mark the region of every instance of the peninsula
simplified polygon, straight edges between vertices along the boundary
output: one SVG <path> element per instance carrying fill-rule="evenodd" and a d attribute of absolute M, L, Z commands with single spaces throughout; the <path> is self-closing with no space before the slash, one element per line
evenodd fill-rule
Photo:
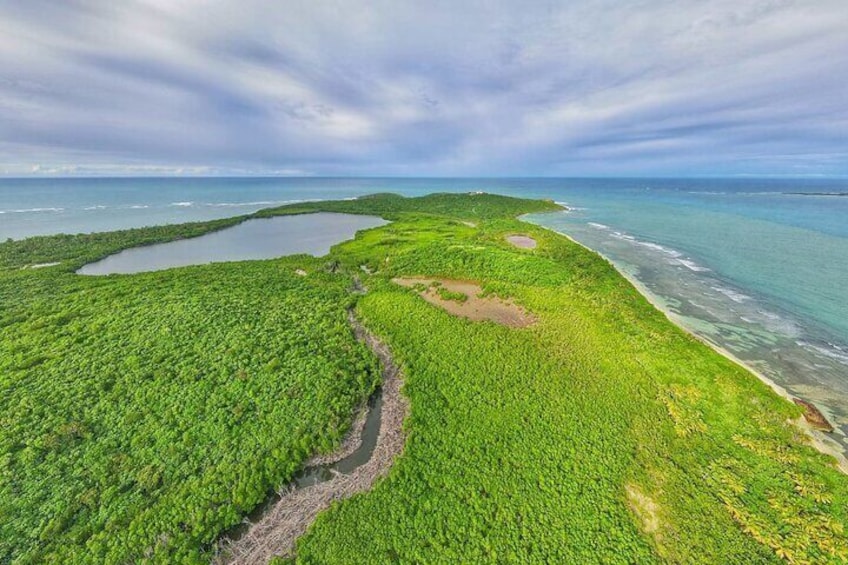
<path fill-rule="evenodd" d="M 816 450 L 798 425 L 805 408 L 779 396 L 755 375 L 674 325 L 602 257 L 563 236 L 516 219 L 522 214 L 559 210 L 553 202 L 480 194 L 436 194 L 415 198 L 381 194 L 357 199 L 293 204 L 230 219 L 84 235 L 44 236 L 0 244 L 0 458 L 0 562 L 151 563 L 265 562 L 330 563 L 844 563 L 848 558 L 848 480 L 833 458 Z M 379 216 L 389 223 L 361 231 L 320 258 L 302 254 L 273 259 L 208 264 L 127 275 L 81 276 L 78 269 L 122 250 L 194 237 L 256 219 L 319 212 Z M 292 480 L 311 461 L 336 460 L 362 428 L 362 408 L 389 375 L 394 412 L 384 420 L 373 456 L 345 481 L 321 488 L 322 511 L 288 532 L 273 516 L 299 519 L 289 507 L 264 515 L 254 533 L 268 536 L 236 555 L 223 537 L 279 489 L 284 501 Z"/>

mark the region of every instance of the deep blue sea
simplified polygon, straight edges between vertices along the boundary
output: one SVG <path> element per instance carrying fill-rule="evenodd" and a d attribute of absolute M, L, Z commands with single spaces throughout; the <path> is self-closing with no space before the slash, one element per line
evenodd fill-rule
<path fill-rule="evenodd" d="M 848 196 L 833 195 L 848 192 L 848 180 L 722 179 L 422 179 L 200 179 L 0 179 L 0 240 L 43 234 L 87 232 L 225 217 L 293 201 L 354 197 L 381 191 L 417 195 L 436 191 L 453 192 L 483 191 L 553 199 L 570 207 L 568 212 L 532 216 L 527 219 L 568 235 L 609 258 L 684 327 L 726 349 L 795 395 L 814 401 L 840 428 L 834 437 L 845 445 L 848 418 Z"/>

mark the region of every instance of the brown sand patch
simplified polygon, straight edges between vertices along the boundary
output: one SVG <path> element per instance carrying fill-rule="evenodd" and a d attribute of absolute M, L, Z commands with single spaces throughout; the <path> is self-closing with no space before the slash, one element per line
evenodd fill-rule
<path fill-rule="evenodd" d="M 473 282 L 442 279 L 410 278 L 394 278 L 392 282 L 410 288 L 417 288 L 421 297 L 428 302 L 443 309 L 452 314 L 476 321 L 488 320 L 510 327 L 524 327 L 532 324 L 537 320 L 534 316 L 510 301 L 500 299 L 494 296 L 482 296 L 482 288 Z M 451 295 L 464 295 L 464 299 L 456 298 Z"/>
<path fill-rule="evenodd" d="M 803 417 L 810 425 L 816 429 L 830 433 L 833 432 L 834 428 L 827 419 L 815 405 L 810 402 L 797 398 L 792 398 L 793 402 L 804 409 Z"/>
<path fill-rule="evenodd" d="M 533 249 L 537 247 L 537 243 L 535 239 L 526 235 L 512 235 L 506 237 L 506 240 L 513 245 L 520 248 L 525 249 Z"/>

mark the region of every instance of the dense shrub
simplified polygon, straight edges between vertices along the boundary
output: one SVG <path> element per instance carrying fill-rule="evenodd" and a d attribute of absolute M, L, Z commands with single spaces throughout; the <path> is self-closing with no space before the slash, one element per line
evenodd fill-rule
<path fill-rule="evenodd" d="M 562 237 L 513 219 L 520 213 L 557 209 L 552 203 L 482 195 L 435 195 L 414 199 L 381 195 L 352 201 L 301 204 L 258 212 L 257 216 L 325 211 L 380 214 L 395 221 L 335 247 L 330 257 L 221 264 L 137 275 L 88 278 L 71 273 L 78 265 L 125 247 L 197 235 L 244 219 L 76 236 L 51 236 L 0 245 L 0 562 L 196 562 L 208 560 L 210 543 L 260 501 L 268 489 L 286 481 L 311 451 L 332 449 L 347 427 L 354 409 L 377 383 L 373 356 L 352 338 L 345 315 L 349 306 L 389 344 L 402 366 L 411 407 L 406 448 L 385 481 L 324 513 L 298 545 L 297 560 L 304 563 L 528 563 L 766 563 L 839 563 L 848 561 L 848 480 L 788 422 L 801 413 L 749 373 L 672 325 L 603 259 Z M 537 316 L 537 324 L 519 329 L 454 317 L 390 281 L 392 277 L 417 275 L 479 281 L 486 293 L 513 299 Z M 503 240 L 510 233 L 529 233 L 540 244 L 532 251 L 516 249 Z M 350 292 L 355 276 L 369 289 L 364 297 Z M 62 264 L 36 271 L 20 267 L 54 261 Z"/>

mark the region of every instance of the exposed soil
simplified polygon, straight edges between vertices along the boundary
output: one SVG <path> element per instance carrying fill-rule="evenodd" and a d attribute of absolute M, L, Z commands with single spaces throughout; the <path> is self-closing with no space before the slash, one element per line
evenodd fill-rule
<path fill-rule="evenodd" d="M 628 503 L 631 509 L 638 517 L 645 532 L 649 534 L 654 534 L 659 529 L 660 525 L 658 514 L 659 509 L 658 505 L 637 486 L 630 484 L 625 487 Z"/>
<path fill-rule="evenodd" d="M 804 412 L 803 414 L 804 418 L 810 425 L 819 430 L 827 432 L 833 432 L 834 428 L 826 418 L 815 405 L 807 401 L 797 398 L 792 398 L 793 402 L 797 405 L 803 408 Z"/>
<path fill-rule="evenodd" d="M 351 313 L 349 320 L 357 339 L 367 344 L 379 359 L 382 365 L 383 381 L 382 411 L 379 432 L 376 445 L 369 461 L 348 474 L 338 474 L 330 480 L 314 485 L 298 489 L 289 486 L 280 499 L 259 521 L 251 525 L 247 533 L 236 541 L 222 544 L 216 563 L 264 564 L 276 556 L 288 557 L 293 554 L 296 540 L 305 532 L 321 511 L 329 507 L 334 501 L 345 499 L 359 492 L 369 490 L 379 478 L 385 476 L 395 459 L 403 450 L 405 438 L 401 425 L 408 412 L 408 400 L 401 394 L 402 376 L 387 347 L 361 325 Z M 311 459 L 310 463 L 331 461 L 343 458 L 345 453 L 356 450 L 356 439 L 344 443 L 336 453 Z M 361 428 L 365 420 L 361 414 L 354 425 Z"/>
<path fill-rule="evenodd" d="M 536 318 L 521 307 L 510 301 L 501 299 L 495 296 L 482 296 L 482 288 L 474 282 L 440 279 L 412 278 L 394 278 L 393 282 L 409 288 L 425 288 L 419 291 L 419 295 L 428 302 L 443 309 L 452 314 L 476 321 L 488 320 L 510 327 L 526 327 L 536 322 Z M 465 296 L 465 300 L 457 300 L 443 297 L 438 289 L 443 289 L 449 293 L 458 293 Z"/>
<path fill-rule="evenodd" d="M 526 235 L 512 235 L 505 238 L 508 242 L 517 247 L 524 249 L 533 249 L 537 247 L 537 243 L 535 239 Z"/>

